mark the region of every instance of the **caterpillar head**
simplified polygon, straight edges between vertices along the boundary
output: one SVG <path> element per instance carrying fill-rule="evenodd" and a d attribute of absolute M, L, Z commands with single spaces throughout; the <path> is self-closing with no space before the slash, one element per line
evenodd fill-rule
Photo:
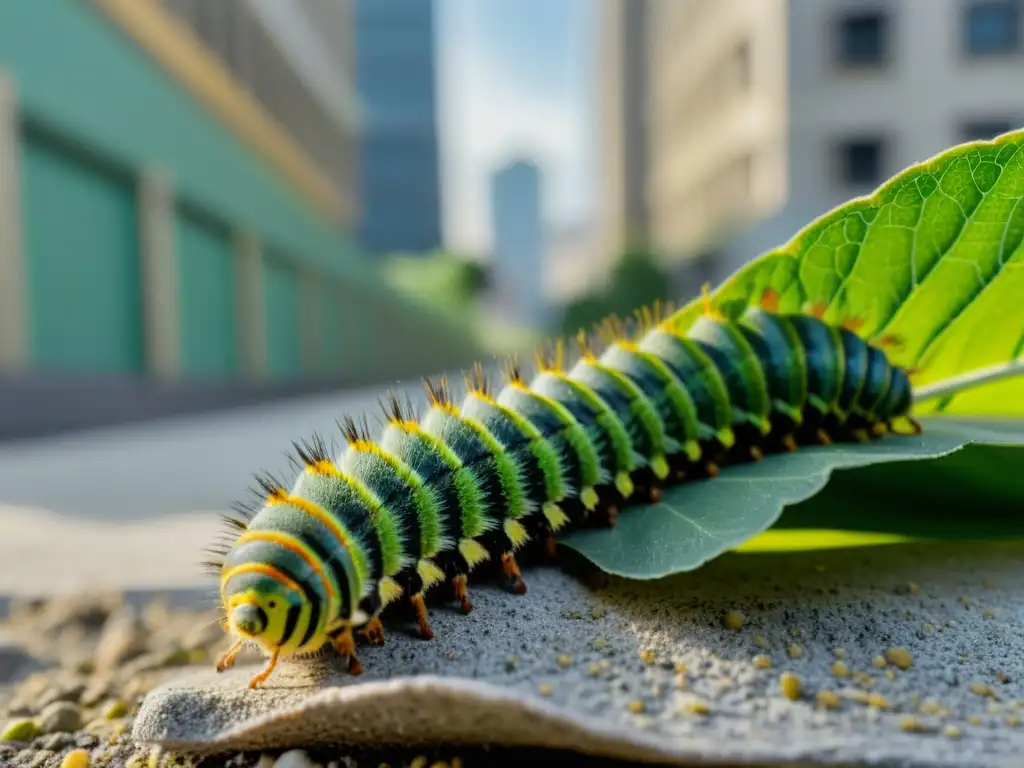
<path fill-rule="evenodd" d="M 304 604 L 303 594 L 269 575 L 242 585 L 235 591 L 225 591 L 224 602 L 229 630 L 242 639 L 254 642 L 268 650 L 278 649 L 287 643 L 293 634 Z"/>

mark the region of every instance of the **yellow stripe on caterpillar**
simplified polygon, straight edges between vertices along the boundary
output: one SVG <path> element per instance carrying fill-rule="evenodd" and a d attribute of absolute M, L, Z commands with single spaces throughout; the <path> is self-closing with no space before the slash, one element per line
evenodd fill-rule
<path fill-rule="evenodd" d="M 403 591 L 402 587 L 390 577 L 383 577 L 379 583 L 379 594 L 382 601 L 382 607 L 388 605 L 398 599 L 402 595 Z"/>
<path fill-rule="evenodd" d="M 512 549 L 517 549 L 530 540 L 530 537 L 526 529 L 518 520 L 512 519 L 506 519 L 503 526 L 504 530 L 512 545 Z"/>
<path fill-rule="evenodd" d="M 547 520 L 552 531 L 556 532 L 562 528 L 570 522 L 570 518 L 568 516 L 559 505 L 553 502 L 548 502 L 542 506 L 542 512 Z"/>
<path fill-rule="evenodd" d="M 581 489 L 580 496 L 580 500 L 584 507 L 589 511 L 593 511 L 596 509 L 599 502 L 599 495 L 593 486 L 588 486 Z"/>
<path fill-rule="evenodd" d="M 476 541 L 472 539 L 461 539 L 458 545 L 458 549 L 470 568 L 489 559 L 490 555 L 486 549 Z"/>
<path fill-rule="evenodd" d="M 422 586 L 421 591 L 425 591 L 434 585 L 443 581 L 445 577 L 444 573 L 435 563 L 428 559 L 420 559 L 417 565 L 417 571 L 422 581 Z"/>

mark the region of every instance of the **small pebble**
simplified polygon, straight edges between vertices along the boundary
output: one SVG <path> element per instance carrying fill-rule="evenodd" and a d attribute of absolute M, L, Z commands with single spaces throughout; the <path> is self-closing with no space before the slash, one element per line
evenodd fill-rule
<path fill-rule="evenodd" d="M 847 654 L 845 648 L 838 647 L 833 650 L 835 656 L 839 659 L 845 659 Z"/>
<path fill-rule="evenodd" d="M 787 646 L 787 652 L 790 657 L 794 659 L 798 659 L 803 657 L 804 652 L 801 646 L 795 643 L 792 643 Z"/>
<path fill-rule="evenodd" d="M 757 667 L 761 669 L 768 669 L 773 666 L 771 658 L 765 655 L 758 655 L 753 658 L 753 664 Z"/>
<path fill-rule="evenodd" d="M 548 683 L 540 683 L 538 686 L 538 691 L 540 695 L 547 696 L 551 695 L 553 691 L 553 687 Z"/>
<path fill-rule="evenodd" d="M 726 629 L 734 631 L 738 630 L 743 626 L 745 619 L 745 615 L 738 611 L 730 611 L 725 614 L 723 623 Z"/>
<path fill-rule="evenodd" d="M 654 664 L 656 661 L 656 652 L 652 649 L 645 649 L 640 652 L 640 658 L 647 664 Z"/>
<path fill-rule="evenodd" d="M 639 714 L 645 712 L 645 705 L 644 700 L 633 700 L 628 703 L 627 707 L 630 712 L 635 714 Z"/>
<path fill-rule="evenodd" d="M 77 705 L 67 702 L 57 702 L 44 707 L 40 715 L 40 730 L 45 733 L 66 732 L 73 732 L 79 730 L 82 726 L 82 718 L 81 713 Z"/>
<path fill-rule="evenodd" d="M 89 768 L 90 763 L 89 752 L 84 749 L 75 749 L 67 754 L 61 763 L 61 768 Z"/>
<path fill-rule="evenodd" d="M 0 733 L 0 743 L 15 741 L 18 742 L 28 742 L 35 738 L 39 732 L 39 728 L 34 720 L 26 718 L 10 722 Z"/>
<path fill-rule="evenodd" d="M 286 752 L 279 756 L 274 764 L 274 768 L 312 768 L 313 763 L 306 752 L 302 750 L 297 749 Z"/>
<path fill-rule="evenodd" d="M 943 733 L 946 737 L 954 739 L 958 739 L 962 737 L 962 729 L 954 725 L 948 725 L 943 729 Z"/>
<path fill-rule="evenodd" d="M 839 696 L 835 692 L 827 691 L 819 691 L 816 695 L 817 703 L 821 706 L 828 709 L 836 709 L 840 706 L 841 700 Z"/>
<path fill-rule="evenodd" d="M 760 648 L 765 649 L 770 649 L 770 644 L 767 638 L 762 635 L 754 635 L 752 639 L 753 643 Z"/>
<path fill-rule="evenodd" d="M 877 668 L 885 668 L 887 664 L 886 659 L 881 655 L 876 655 L 872 660 L 872 664 Z"/>
<path fill-rule="evenodd" d="M 987 696 L 991 697 L 995 696 L 995 692 L 991 685 L 979 682 L 974 682 L 969 685 L 969 690 L 976 695 L 984 697 Z"/>
<path fill-rule="evenodd" d="M 566 654 L 558 655 L 557 662 L 560 667 L 567 668 L 572 665 L 572 657 Z"/>
<path fill-rule="evenodd" d="M 919 711 L 925 715 L 938 715 L 941 711 L 941 707 L 938 702 L 931 700 L 926 700 L 920 704 Z"/>
<path fill-rule="evenodd" d="M 873 694 L 868 697 L 867 702 L 869 706 L 878 709 L 888 709 L 889 704 L 886 698 L 879 694 Z"/>
<path fill-rule="evenodd" d="M 786 672 L 781 675 L 779 679 L 779 686 L 780 690 L 785 697 L 794 701 L 800 697 L 802 690 L 802 682 L 798 676 L 790 672 Z"/>
<path fill-rule="evenodd" d="M 969 715 L 966 719 L 969 724 L 973 725 L 978 726 L 982 725 L 983 721 L 979 715 Z"/>
<path fill-rule="evenodd" d="M 831 674 L 836 677 L 849 677 L 851 673 L 845 662 L 836 660 L 830 667 Z"/>
<path fill-rule="evenodd" d="M 908 670 L 913 664 L 913 660 L 912 656 L 906 649 L 900 648 L 891 648 L 886 651 L 886 657 L 888 661 L 902 670 Z"/>

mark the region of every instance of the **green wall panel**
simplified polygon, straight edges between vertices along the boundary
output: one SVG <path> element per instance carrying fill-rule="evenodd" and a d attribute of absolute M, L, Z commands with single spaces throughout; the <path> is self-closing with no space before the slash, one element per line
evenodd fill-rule
<path fill-rule="evenodd" d="M 236 334 L 236 304 L 234 251 L 228 229 L 187 210 L 178 208 L 175 222 L 175 239 L 179 268 L 179 280 L 182 375 L 194 377 L 227 377 L 238 373 Z"/>
<path fill-rule="evenodd" d="M 295 270 L 282 259 L 272 255 L 264 260 L 264 290 L 267 348 L 267 372 L 274 379 L 301 375 L 302 367 L 299 281 Z"/>
<path fill-rule="evenodd" d="M 95 162 L 91 158 L 35 133 L 27 133 L 21 145 L 22 198 L 28 270 L 31 351 L 34 364 L 41 370 L 79 372 L 142 372 L 144 365 L 139 239 L 135 190 L 131 179 Z"/>
<path fill-rule="evenodd" d="M 222 218 L 254 229 L 265 242 L 273 242 L 298 258 L 353 281 L 376 280 L 369 265 L 361 258 L 349 237 L 337 225 L 317 215 L 288 183 L 222 125 L 141 48 L 98 10 L 82 0 L 0 0 L 0 66 L 14 74 L 22 114 L 29 120 L 40 122 L 88 144 L 96 152 L 134 169 L 156 164 L 169 172 L 178 195 L 217 213 Z"/>

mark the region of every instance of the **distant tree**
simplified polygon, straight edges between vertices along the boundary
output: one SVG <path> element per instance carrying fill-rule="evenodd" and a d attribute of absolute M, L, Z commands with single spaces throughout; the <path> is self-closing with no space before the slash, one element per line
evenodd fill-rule
<path fill-rule="evenodd" d="M 630 316 L 633 311 L 658 299 L 664 300 L 669 297 L 670 281 L 668 273 L 657 264 L 653 254 L 649 249 L 634 247 L 624 251 L 611 271 L 606 290 L 589 293 L 571 302 L 566 306 L 560 325 L 560 332 L 565 335 L 573 335 L 581 328 L 588 328 L 609 315 Z"/>

